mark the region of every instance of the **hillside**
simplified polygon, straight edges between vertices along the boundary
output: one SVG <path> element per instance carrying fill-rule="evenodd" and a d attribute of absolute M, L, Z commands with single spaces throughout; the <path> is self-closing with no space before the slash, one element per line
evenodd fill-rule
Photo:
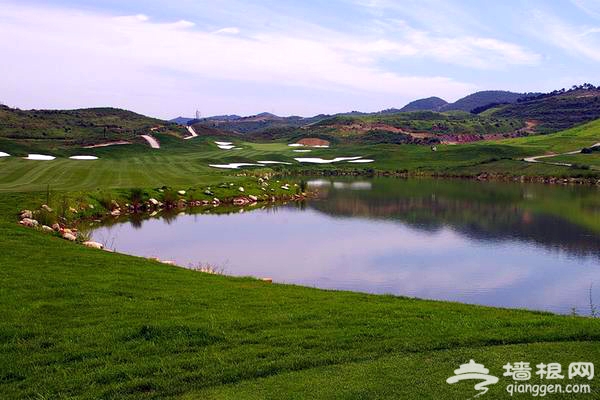
<path fill-rule="evenodd" d="M 117 140 L 133 140 L 139 135 L 154 132 L 168 133 L 176 135 L 185 135 L 183 128 L 171 123 L 157 119 L 144 116 L 130 111 L 113 108 L 99 108 L 68 110 L 23 110 L 0 106 L 0 137 L 22 142 L 47 144 L 51 147 L 79 146 Z"/>
<path fill-rule="evenodd" d="M 554 132 L 565 129 L 600 118 L 600 90 L 595 88 L 587 89 L 578 88 L 574 90 L 555 92 L 550 94 L 531 97 L 524 99 L 519 103 L 498 108 L 488 115 L 500 118 L 514 118 L 522 120 L 535 120 L 538 125 L 537 131 L 541 133 Z"/>
<path fill-rule="evenodd" d="M 402 112 L 425 111 L 439 111 L 445 106 L 449 104 L 449 103 L 442 99 L 438 97 L 430 97 L 428 98 L 416 100 L 408 104 L 398 111 Z"/>
<path fill-rule="evenodd" d="M 477 141 L 484 139 L 496 139 L 521 136 L 526 125 L 518 119 L 479 116 L 464 112 L 442 113 L 427 111 L 418 112 L 387 114 L 373 114 L 358 116 L 341 115 L 323 119 L 308 126 L 300 127 L 274 127 L 250 134 L 249 138 L 261 140 L 271 140 L 276 139 L 297 140 L 308 137 L 322 138 L 331 142 L 369 144 L 385 143 L 408 144 L 461 143 Z"/>
<path fill-rule="evenodd" d="M 459 111 L 470 112 L 476 108 L 485 106 L 492 103 L 515 103 L 520 99 L 529 95 L 525 93 L 517 93 L 506 91 L 483 91 L 477 92 L 460 99 L 453 103 L 447 104 L 441 107 L 439 111 Z"/>

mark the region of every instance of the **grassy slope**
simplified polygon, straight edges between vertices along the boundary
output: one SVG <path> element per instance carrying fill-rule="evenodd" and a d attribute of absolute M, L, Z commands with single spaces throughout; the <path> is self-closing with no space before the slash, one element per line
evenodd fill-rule
<path fill-rule="evenodd" d="M 161 186 L 167 182 L 171 185 L 191 185 L 199 181 L 217 182 L 226 172 L 208 167 L 209 163 L 254 162 L 261 160 L 283 160 L 293 162 L 293 157 L 311 157 L 362 156 L 375 159 L 375 163 L 362 165 L 346 163 L 321 166 L 309 164 L 303 167 L 315 170 L 375 170 L 425 172 L 474 175 L 483 172 L 493 172 L 518 175 L 538 175 L 575 176 L 598 175 L 597 171 L 578 170 L 541 164 L 532 165 L 518 160 L 526 156 L 538 155 L 550 152 L 560 153 L 584 147 L 600 141 L 600 120 L 556 134 L 454 146 L 438 146 L 438 152 L 432 152 L 427 146 L 405 145 L 338 145 L 328 149 L 319 149 L 309 153 L 295 153 L 284 143 L 253 143 L 237 142 L 245 149 L 237 151 L 225 151 L 218 149 L 208 137 L 184 141 L 165 135 L 157 135 L 161 141 L 163 148 L 153 151 L 142 145 L 117 146 L 112 148 L 80 150 L 74 149 L 51 152 L 62 157 L 52 162 L 38 162 L 19 159 L 15 157 L 0 159 L 0 191 L 45 190 L 49 183 L 54 190 L 79 190 L 103 187 Z M 82 153 L 99 155 L 100 160 L 87 162 L 67 160 L 65 156 Z M 5 151 L 6 146 L 0 141 L 0 151 Z"/>
<path fill-rule="evenodd" d="M 0 106 L 0 138 L 9 138 L 17 141 L 22 145 L 59 150 L 65 148 L 115 140 L 135 140 L 137 135 L 150 133 L 152 128 L 156 128 L 160 132 L 186 136 L 184 128 L 168 122 L 148 117 L 125 110 L 110 108 L 96 108 L 73 110 L 21 110 Z"/>
<path fill-rule="evenodd" d="M 474 357 L 498 374 L 503 363 L 522 360 L 535 361 L 599 360 L 600 321 L 529 312 L 492 309 L 455 304 L 339 292 L 335 293 L 305 288 L 265 284 L 256 280 L 216 277 L 156 264 L 147 260 L 86 249 L 15 225 L 14 214 L 17 209 L 40 204 L 42 195 L 6 192 L 43 190 L 48 182 L 56 190 L 216 183 L 226 174 L 209 169 L 206 163 L 297 157 L 285 144 L 243 144 L 246 150 L 225 153 L 199 138 L 185 143 L 164 137 L 165 152 L 134 146 L 94 151 L 104 158 L 89 164 L 63 160 L 46 163 L 12 159 L 0 160 L 0 197 L 0 302 L 4 315 L 0 322 L 0 397 L 77 398 L 162 398 L 182 396 L 193 398 L 260 398 L 265 397 L 332 398 L 464 398 L 473 385 L 447 386 L 444 381 L 458 365 Z M 538 154 L 546 148 L 561 149 L 564 144 L 554 136 L 498 143 L 448 147 L 436 153 L 414 146 L 345 147 L 316 151 L 311 156 L 360 155 L 379 157 L 381 168 L 425 165 L 435 157 L 434 168 L 447 168 L 498 155 Z M 568 133 L 571 143 L 589 145 L 599 123 Z M 501 386 L 494 387 L 486 398 L 505 398 Z"/>
<path fill-rule="evenodd" d="M 469 386 L 448 387 L 443 381 L 458 364 L 475 357 L 499 374 L 501 365 L 517 357 L 533 361 L 599 359 L 600 349 L 592 342 L 600 339 L 600 320 L 434 302 L 342 292 L 336 293 L 292 286 L 272 285 L 249 279 L 235 279 L 201 274 L 162 265 L 137 258 L 90 250 L 16 226 L 5 218 L 0 223 L 1 306 L 5 313 L 0 323 L 0 398 L 38 397 L 43 398 L 165 398 L 183 395 L 189 398 L 244 398 L 281 397 L 318 398 L 369 396 L 416 398 L 461 398 Z M 7 204 L 28 202 L 32 195 L 2 195 L 3 212 L 9 211 Z M 502 398 L 502 391 L 495 389 L 487 398 Z M 417 389 L 424 396 L 408 396 Z"/>

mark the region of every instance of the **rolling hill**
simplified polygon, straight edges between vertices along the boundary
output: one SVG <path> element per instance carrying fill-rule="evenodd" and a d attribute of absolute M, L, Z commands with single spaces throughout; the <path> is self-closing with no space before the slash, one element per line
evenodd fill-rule
<path fill-rule="evenodd" d="M 0 138 L 10 139 L 21 142 L 44 144 L 50 147 L 80 146 L 118 140 L 134 140 L 138 135 L 154 132 L 166 133 L 181 136 L 186 136 L 185 129 L 172 123 L 144 116 L 130 111 L 113 108 L 98 108 L 67 110 L 23 110 L 0 106 Z"/>
<path fill-rule="evenodd" d="M 578 88 L 570 91 L 562 91 L 544 95 L 528 97 L 515 104 L 500 107 L 490 110 L 484 114 L 500 118 L 512 118 L 536 121 L 538 133 L 545 133 L 554 132 L 565 129 L 600 118 L 600 89 L 593 88 L 587 89 Z"/>
<path fill-rule="evenodd" d="M 401 112 L 426 111 L 439 111 L 445 106 L 449 104 L 449 103 L 442 99 L 438 97 L 430 97 L 428 98 L 416 100 L 408 104 L 399 110 Z"/>
<path fill-rule="evenodd" d="M 494 103 L 516 103 L 518 100 L 531 95 L 539 95 L 539 93 L 535 94 L 517 93 L 506 91 L 483 91 L 477 92 L 460 99 L 453 103 L 447 104 L 441 107 L 438 111 L 459 111 L 470 112 L 476 108 L 485 106 Z"/>

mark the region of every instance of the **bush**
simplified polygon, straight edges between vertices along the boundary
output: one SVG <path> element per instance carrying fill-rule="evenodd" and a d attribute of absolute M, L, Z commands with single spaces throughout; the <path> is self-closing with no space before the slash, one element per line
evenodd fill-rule
<path fill-rule="evenodd" d="M 179 199 L 178 193 L 175 190 L 171 189 L 165 189 L 163 195 L 163 203 L 168 207 L 174 207 L 177 203 Z"/>
<path fill-rule="evenodd" d="M 143 202 L 144 194 L 143 190 L 139 188 L 135 188 L 130 191 L 129 196 L 129 202 L 134 209 L 137 211 Z"/>

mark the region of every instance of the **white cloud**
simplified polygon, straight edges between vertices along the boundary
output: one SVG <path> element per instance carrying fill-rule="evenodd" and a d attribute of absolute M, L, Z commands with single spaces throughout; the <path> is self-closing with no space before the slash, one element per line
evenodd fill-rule
<path fill-rule="evenodd" d="M 600 18 L 600 1 L 596 0 L 571 0 L 571 2 L 581 10 L 590 16 L 596 18 Z"/>
<path fill-rule="evenodd" d="M 410 54 L 414 49 L 410 48 L 403 52 L 401 44 L 382 41 L 373 42 L 331 32 L 330 37 L 290 36 L 283 33 L 257 33 L 249 36 L 231 35 L 237 32 L 232 28 L 221 29 L 221 34 L 192 28 L 192 22 L 181 21 L 174 23 L 156 22 L 144 15 L 120 17 L 58 8 L 30 7 L 8 3 L 0 11 L 0 36 L 13 39 L 0 42 L 3 59 L 0 82 L 8 95 L 12 94 L 17 102 L 35 105 L 33 98 L 44 104 L 65 104 L 66 100 L 88 99 L 74 106 L 110 101 L 119 104 L 129 104 L 134 97 L 147 100 L 174 97 L 173 88 L 180 89 L 200 80 L 206 80 L 275 85 L 341 92 L 355 96 L 379 94 L 395 99 L 408 99 L 425 94 L 436 94 L 450 98 L 461 96 L 473 89 L 472 85 L 441 76 L 406 76 L 378 67 L 381 56 Z"/>
<path fill-rule="evenodd" d="M 235 35 L 240 33 L 240 29 L 236 27 L 228 27 L 217 30 L 213 33 L 218 34 L 231 34 Z"/>
<path fill-rule="evenodd" d="M 562 49 L 570 54 L 586 58 L 593 61 L 600 62 L 600 29 L 596 27 L 575 26 L 554 15 L 536 9 L 533 20 L 535 23 L 530 26 L 530 33 L 545 42 Z"/>

